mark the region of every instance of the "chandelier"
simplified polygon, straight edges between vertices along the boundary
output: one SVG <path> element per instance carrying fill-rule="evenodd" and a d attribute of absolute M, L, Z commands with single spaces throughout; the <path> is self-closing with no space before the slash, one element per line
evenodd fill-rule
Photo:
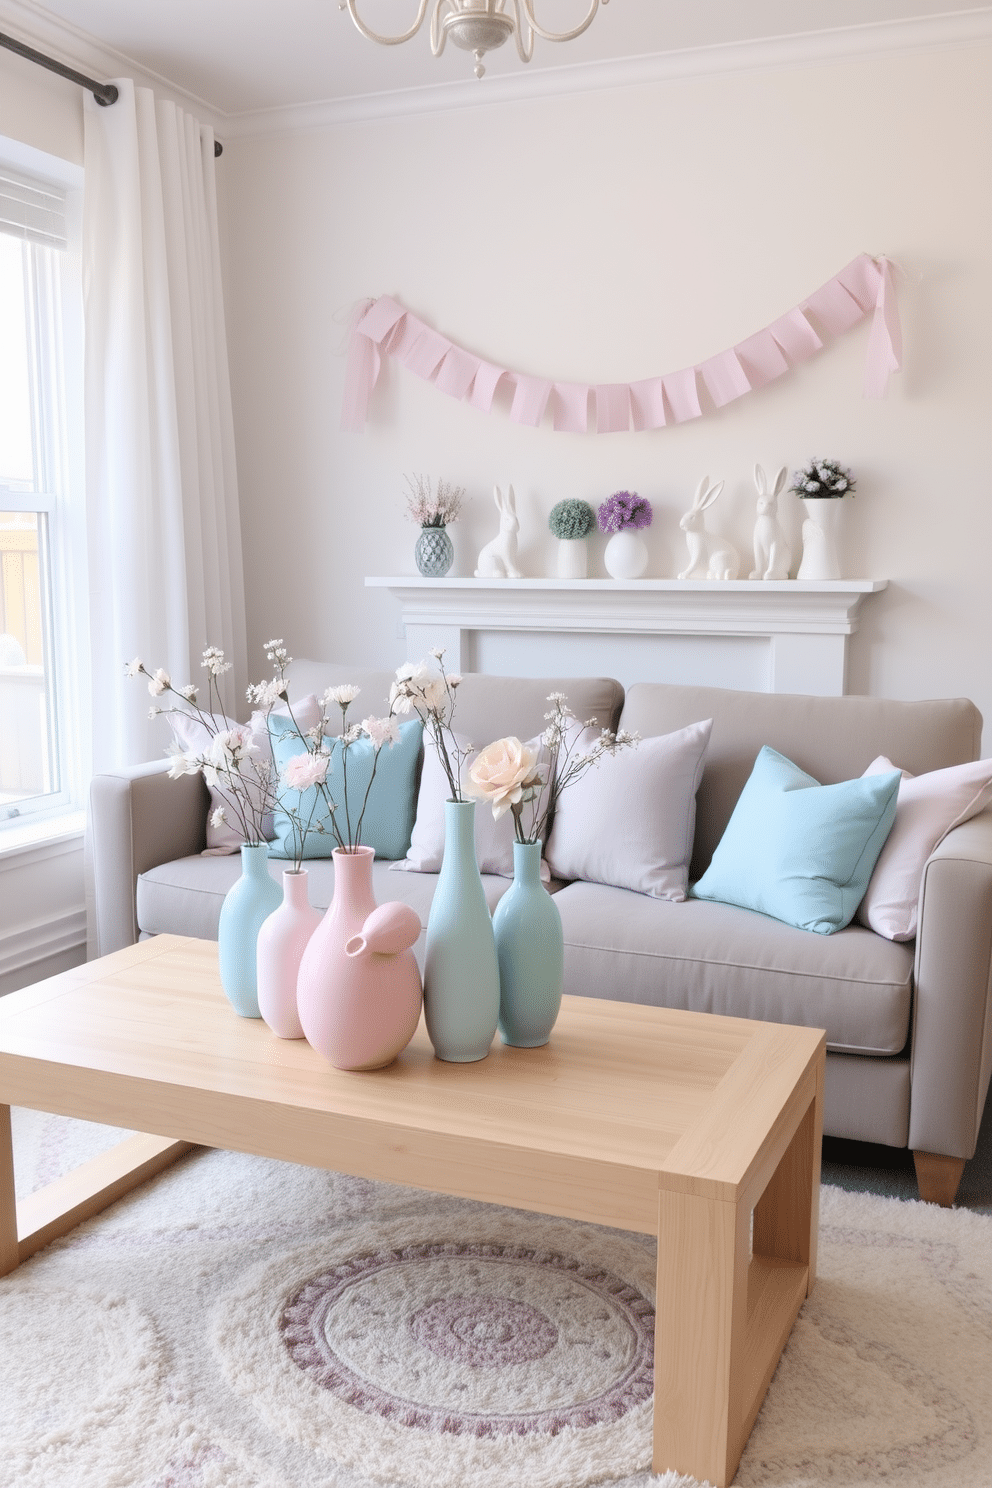
<path fill-rule="evenodd" d="M 576 38 L 590 26 L 600 4 L 606 5 L 609 0 L 590 0 L 587 14 L 573 29 L 559 33 L 548 30 L 539 23 L 534 13 L 534 0 L 435 0 L 430 26 L 431 45 L 434 56 L 440 56 L 449 37 L 454 45 L 475 53 L 475 75 L 480 79 L 484 74 L 483 58 L 486 52 L 501 46 L 513 35 L 519 56 L 525 64 L 532 59 L 535 34 L 548 41 L 563 42 Z M 418 0 L 418 13 L 409 29 L 398 35 L 381 35 L 369 28 L 358 15 L 358 0 L 339 0 L 339 9 L 347 9 L 355 25 L 364 37 L 382 45 L 397 45 L 409 40 L 418 32 L 425 17 L 430 0 Z"/>

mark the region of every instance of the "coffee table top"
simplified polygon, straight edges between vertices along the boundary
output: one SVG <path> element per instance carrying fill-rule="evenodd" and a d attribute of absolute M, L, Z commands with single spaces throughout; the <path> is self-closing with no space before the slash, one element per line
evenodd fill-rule
<path fill-rule="evenodd" d="M 472 1065 L 435 1060 L 423 1023 L 398 1061 L 384 1070 L 362 1073 L 337 1071 L 303 1041 L 280 1041 L 261 1021 L 238 1018 L 219 988 L 216 943 L 162 935 L 0 999 L 0 1100 L 189 1141 L 655 1233 L 660 1187 L 735 1201 L 759 1179 L 771 1137 L 811 1095 L 826 1038 L 820 1030 L 566 996 L 550 1044 L 537 1050 L 508 1049 L 497 1039 L 488 1058 Z"/>

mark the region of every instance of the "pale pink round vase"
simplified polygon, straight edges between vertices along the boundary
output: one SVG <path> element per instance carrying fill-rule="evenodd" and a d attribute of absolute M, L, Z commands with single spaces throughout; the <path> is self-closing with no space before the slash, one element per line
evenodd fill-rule
<path fill-rule="evenodd" d="M 422 1003 L 421 976 L 411 948 L 420 933 L 421 923 L 415 911 L 401 903 L 390 903 L 377 909 L 372 888 L 373 849 L 364 846 L 349 850 L 336 849 L 333 854 L 335 881 L 333 900 L 302 956 L 297 985 L 297 1003 L 302 1030 L 309 1043 L 337 1069 L 374 1070 L 390 1064 L 410 1041 L 418 1024 Z"/>
<path fill-rule="evenodd" d="M 256 958 L 258 1005 L 262 1018 L 273 1032 L 283 1039 L 300 1039 L 304 1037 L 297 1006 L 297 982 L 300 963 L 309 941 L 321 923 L 323 913 L 309 903 L 307 870 L 283 872 L 283 903 L 263 923 L 258 933 Z"/>

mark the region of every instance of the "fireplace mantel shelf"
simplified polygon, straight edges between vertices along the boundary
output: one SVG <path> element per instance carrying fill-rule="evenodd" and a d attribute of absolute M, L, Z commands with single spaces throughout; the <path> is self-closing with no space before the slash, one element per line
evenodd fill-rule
<path fill-rule="evenodd" d="M 432 579 L 412 576 L 366 577 L 367 587 L 388 590 L 400 604 L 409 660 L 418 660 L 434 647 L 444 646 L 448 663 L 467 671 L 472 665 L 472 635 L 478 632 L 509 631 L 554 634 L 633 635 L 668 637 L 767 638 L 769 651 L 768 690 L 836 695 L 844 692 L 847 637 L 856 631 L 862 601 L 886 588 L 887 580 L 793 581 L 688 581 L 650 578 L 632 581 L 526 578 L 511 580 L 464 578 Z"/>
<path fill-rule="evenodd" d="M 857 612 L 865 596 L 885 589 L 886 580 L 843 580 L 820 583 L 793 581 L 684 581 L 673 579 L 644 579 L 624 582 L 607 579 L 565 580 L 529 578 L 502 580 L 464 578 L 399 577 L 367 577 L 366 586 L 386 588 L 401 602 L 404 623 L 456 625 L 463 629 L 497 629 L 598 632 L 611 631 L 673 634 L 769 635 L 775 633 L 851 635 L 857 628 Z"/>

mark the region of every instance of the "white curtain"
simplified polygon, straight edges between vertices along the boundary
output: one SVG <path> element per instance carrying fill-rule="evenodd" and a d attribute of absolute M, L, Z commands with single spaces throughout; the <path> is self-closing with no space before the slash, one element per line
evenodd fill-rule
<path fill-rule="evenodd" d="M 232 416 L 220 272 L 213 131 L 129 79 L 115 79 L 121 95 L 113 106 L 102 107 L 86 94 L 83 248 L 86 480 L 92 674 L 92 768 L 97 771 L 161 757 L 169 736 L 164 721 L 147 717 L 151 700 L 143 682 L 125 678 L 124 664 L 137 654 L 150 669 L 164 666 L 176 683 L 205 683 L 199 660 L 205 645 L 221 646 L 234 665 L 225 702 L 235 710 L 246 679 L 244 594 Z"/>

